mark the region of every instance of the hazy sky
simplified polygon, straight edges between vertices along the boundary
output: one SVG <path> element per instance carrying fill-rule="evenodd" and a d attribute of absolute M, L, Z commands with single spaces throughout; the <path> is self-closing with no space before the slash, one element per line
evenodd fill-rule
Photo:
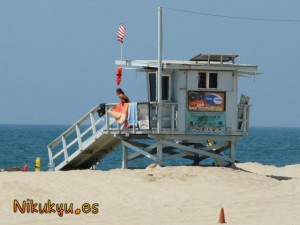
<path fill-rule="evenodd" d="M 251 126 L 300 126 L 300 13 L 300 0 L 294 0 L 245 0 L 213 0 L 205 1 L 199 0 L 137 1 L 111 0 L 107 1 L 93 0 L 0 0 L 0 124 L 72 124 L 97 104 L 104 102 L 118 102 L 115 92 L 115 75 L 116 71 L 115 60 L 120 58 L 120 45 L 116 38 L 117 30 L 122 20 L 127 29 L 123 49 L 124 59 L 157 59 L 157 10 L 158 6 L 210 14 L 240 17 L 299 20 L 296 22 L 289 22 L 237 19 L 179 12 L 164 8 L 163 12 L 164 40 L 163 59 L 176 59 L 187 60 L 200 53 L 216 53 L 239 54 L 238 63 L 255 64 L 263 75 L 254 78 L 242 78 L 239 87 L 241 93 L 251 96 Z M 146 101 L 145 80 L 144 74 L 125 70 L 121 86 L 133 101 Z"/>

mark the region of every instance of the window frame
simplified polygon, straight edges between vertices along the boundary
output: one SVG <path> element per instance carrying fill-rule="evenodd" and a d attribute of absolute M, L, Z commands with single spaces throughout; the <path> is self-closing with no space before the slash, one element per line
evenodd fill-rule
<path fill-rule="evenodd" d="M 220 74 L 216 71 L 199 71 L 198 74 L 198 89 L 204 89 L 217 90 L 218 88 L 218 76 Z M 216 74 L 216 87 L 211 87 L 211 83 L 214 83 L 212 82 L 211 81 L 211 76 L 214 74 Z M 204 73 L 205 75 L 205 87 L 203 87 L 203 84 L 200 79 L 201 79 L 201 75 L 202 77 Z"/>
<path fill-rule="evenodd" d="M 158 77 L 157 71 L 150 71 L 152 72 L 148 72 L 147 74 L 148 80 L 147 78 L 148 88 L 148 98 L 150 102 L 154 102 L 153 101 L 157 102 L 158 100 L 158 90 L 157 85 L 158 87 L 158 81 L 157 77 Z M 168 77 L 167 88 L 168 88 L 167 93 L 164 93 L 163 92 L 161 97 L 163 98 L 164 94 L 168 95 L 167 96 L 167 98 L 161 100 L 164 101 L 170 101 L 171 99 L 171 74 L 162 74 L 162 82 L 161 87 L 162 89 L 164 85 L 163 83 L 163 79 L 164 77 Z M 155 88 L 155 101 L 152 95 L 151 97 L 151 93 L 152 94 L 151 90 L 153 89 Z M 155 73 L 155 82 L 151 81 L 150 78 L 150 77 L 154 75 Z M 155 83 L 155 87 L 153 88 L 152 86 L 154 82 Z"/>
<path fill-rule="evenodd" d="M 147 84 L 148 88 L 147 86 L 148 92 L 148 98 L 149 102 L 156 102 L 157 100 L 157 72 L 148 72 L 147 75 L 147 80 L 148 86 Z M 152 98 L 152 92 L 153 94 L 152 89 L 153 89 L 152 87 L 153 83 L 152 83 L 150 78 L 153 76 L 154 74 L 155 76 L 155 88 L 154 86 L 155 90 L 154 89 L 155 93 L 154 92 L 155 96 L 153 100 Z"/>

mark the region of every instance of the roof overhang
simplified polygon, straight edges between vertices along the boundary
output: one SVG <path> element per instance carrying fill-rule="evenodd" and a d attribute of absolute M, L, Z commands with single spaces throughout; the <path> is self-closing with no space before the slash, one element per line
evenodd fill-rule
<path fill-rule="evenodd" d="M 257 75 L 257 65 L 242 64 L 222 63 L 210 62 L 188 61 L 166 60 L 162 60 L 162 69 L 165 70 L 202 70 L 225 71 L 235 71 L 239 74 L 246 75 Z M 116 60 L 114 64 L 125 67 L 134 68 L 137 70 L 143 70 L 141 71 L 150 70 L 157 70 L 158 66 L 158 60 Z"/>

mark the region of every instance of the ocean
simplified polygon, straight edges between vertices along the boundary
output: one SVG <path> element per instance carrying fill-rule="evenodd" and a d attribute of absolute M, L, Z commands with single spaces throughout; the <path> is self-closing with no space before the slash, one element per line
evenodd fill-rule
<path fill-rule="evenodd" d="M 48 156 L 47 145 L 67 129 L 70 126 L 62 125 L 0 125 L 0 169 L 7 168 L 22 168 L 26 164 L 30 171 L 35 171 L 35 159 L 40 156 L 41 162 L 41 171 L 48 171 L 48 164 L 49 160 Z M 251 127 L 248 136 L 237 141 L 236 146 L 236 160 L 243 162 L 255 162 L 266 165 L 282 166 L 294 164 L 300 164 L 300 128 L 264 127 Z M 108 170 L 116 168 L 121 168 L 121 163 L 122 155 L 121 148 L 118 148 L 97 164 L 96 169 L 103 170 Z M 145 158 L 129 161 L 129 167 L 138 168 L 143 168 L 153 162 L 152 160 Z M 179 159 L 169 162 L 165 165 L 182 165 L 191 164 L 191 161 L 183 159 Z M 207 161 L 208 164 L 212 162 Z"/>

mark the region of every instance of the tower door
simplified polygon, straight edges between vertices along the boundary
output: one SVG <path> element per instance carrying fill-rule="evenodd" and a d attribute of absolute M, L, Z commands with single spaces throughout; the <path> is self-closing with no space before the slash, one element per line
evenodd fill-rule
<path fill-rule="evenodd" d="M 157 86 L 158 88 L 157 76 L 157 72 L 149 72 L 147 82 L 148 80 L 148 100 L 151 102 L 157 102 L 158 100 L 158 91 Z M 162 86 L 161 84 L 162 92 L 162 100 L 167 101 L 171 100 L 171 76 L 168 74 L 162 74 Z"/>

